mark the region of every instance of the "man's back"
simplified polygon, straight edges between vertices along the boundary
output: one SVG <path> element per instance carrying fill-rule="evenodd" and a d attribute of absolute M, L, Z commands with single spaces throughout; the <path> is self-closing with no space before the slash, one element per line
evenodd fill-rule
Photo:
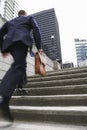
<path fill-rule="evenodd" d="M 4 51 L 6 49 L 15 42 L 20 41 L 29 46 L 30 47 L 32 46 L 33 40 L 31 33 L 32 29 L 33 31 L 34 37 L 36 45 L 38 49 L 41 48 L 41 38 L 39 29 L 37 24 L 35 20 L 32 16 L 20 16 L 12 20 L 7 22 L 4 28 L 5 29 L 2 29 L 3 34 L 6 33 L 7 33 L 6 37 L 3 42 L 2 51 Z"/>
<path fill-rule="evenodd" d="M 18 17 L 8 22 L 8 33 L 7 38 L 10 38 L 12 42 L 20 41 L 21 40 L 22 41 L 29 46 L 29 45 L 32 41 L 31 32 L 32 27 L 31 29 L 31 20 L 30 22 L 31 17 L 27 16 L 29 17 L 19 16 L 21 17 Z"/>

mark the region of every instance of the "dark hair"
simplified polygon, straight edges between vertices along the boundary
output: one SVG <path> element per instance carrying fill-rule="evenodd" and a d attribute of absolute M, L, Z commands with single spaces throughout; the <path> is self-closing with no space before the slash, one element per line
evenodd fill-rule
<path fill-rule="evenodd" d="M 18 12 L 18 16 L 22 15 L 26 15 L 26 11 L 25 10 L 21 10 Z"/>

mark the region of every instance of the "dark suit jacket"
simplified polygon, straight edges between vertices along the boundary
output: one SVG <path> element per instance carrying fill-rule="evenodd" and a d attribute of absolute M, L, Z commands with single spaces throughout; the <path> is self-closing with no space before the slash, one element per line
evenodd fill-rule
<path fill-rule="evenodd" d="M 35 20 L 32 16 L 20 16 L 16 18 L 15 18 L 12 20 L 5 23 L 0 30 L 0 47 L 2 52 L 6 51 L 6 49 L 15 42 L 20 41 L 29 46 L 30 47 L 32 46 L 33 40 L 31 33 L 33 30 L 33 34 L 35 42 L 37 49 L 41 49 L 42 48 L 41 45 L 41 37 L 39 28 Z"/>

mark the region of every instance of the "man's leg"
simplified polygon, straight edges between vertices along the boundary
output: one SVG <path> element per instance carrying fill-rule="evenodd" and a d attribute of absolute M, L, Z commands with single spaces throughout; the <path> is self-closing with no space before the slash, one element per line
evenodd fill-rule
<path fill-rule="evenodd" d="M 25 84 L 26 86 L 27 81 L 26 70 L 25 73 L 23 77 L 23 80 L 22 78 L 17 86 L 16 91 L 17 96 L 18 95 L 26 95 L 27 93 L 27 92 L 24 88 Z"/>
<path fill-rule="evenodd" d="M 23 76 L 26 69 L 25 67 L 26 65 L 26 59 L 28 48 L 27 46 L 21 43 L 16 43 L 12 46 L 11 46 L 10 50 L 12 57 L 13 55 L 14 62 L 11 67 L 7 72 L 2 80 L 1 84 L 0 85 L 0 96 L 2 96 L 2 100 L 0 104 L 0 108 L 2 109 L 4 117 L 6 117 L 8 120 L 12 120 L 12 118 L 9 108 L 9 102 L 12 95 L 16 86 L 19 82 Z M 5 116 L 6 112 L 8 114 Z"/>

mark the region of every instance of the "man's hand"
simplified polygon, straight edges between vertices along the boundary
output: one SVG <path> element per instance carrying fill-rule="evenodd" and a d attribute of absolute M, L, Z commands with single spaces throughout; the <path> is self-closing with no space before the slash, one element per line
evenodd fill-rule
<path fill-rule="evenodd" d="M 1 53 L 2 57 L 5 58 L 8 56 L 8 53 Z"/>
<path fill-rule="evenodd" d="M 38 51 L 41 55 L 43 51 L 43 49 L 40 49 Z"/>

